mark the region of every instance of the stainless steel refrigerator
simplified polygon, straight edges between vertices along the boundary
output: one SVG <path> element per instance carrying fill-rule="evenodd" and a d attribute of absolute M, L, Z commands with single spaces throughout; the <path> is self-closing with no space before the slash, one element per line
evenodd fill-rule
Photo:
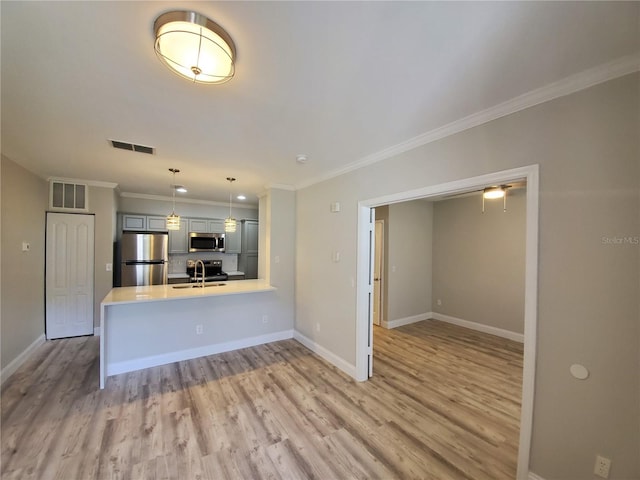
<path fill-rule="evenodd" d="M 168 257 L 168 233 L 146 233 L 124 232 L 121 239 L 120 252 L 121 263 L 120 268 L 120 286 L 158 285 L 167 283 Z"/>

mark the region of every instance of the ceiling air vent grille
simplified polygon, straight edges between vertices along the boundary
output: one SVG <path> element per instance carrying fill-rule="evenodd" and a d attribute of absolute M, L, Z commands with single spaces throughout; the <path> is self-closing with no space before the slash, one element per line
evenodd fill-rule
<path fill-rule="evenodd" d="M 122 141 L 112 140 L 108 140 L 114 148 L 132 151 L 149 154 L 153 155 L 155 150 L 153 147 L 145 146 Z"/>
<path fill-rule="evenodd" d="M 50 208 L 55 209 L 82 211 L 88 211 L 88 190 L 86 184 L 67 183 L 52 180 L 50 183 Z"/>

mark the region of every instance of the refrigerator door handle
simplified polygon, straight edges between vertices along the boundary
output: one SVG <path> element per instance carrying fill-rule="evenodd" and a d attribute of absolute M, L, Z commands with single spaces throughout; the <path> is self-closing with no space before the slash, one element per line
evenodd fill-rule
<path fill-rule="evenodd" d="M 163 264 L 166 262 L 163 260 L 131 260 L 123 262 L 126 265 L 150 265 Z"/>

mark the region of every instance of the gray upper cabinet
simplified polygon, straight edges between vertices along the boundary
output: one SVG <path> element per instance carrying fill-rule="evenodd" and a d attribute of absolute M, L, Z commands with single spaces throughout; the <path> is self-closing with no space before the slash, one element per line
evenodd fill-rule
<path fill-rule="evenodd" d="M 225 233 L 224 228 L 224 220 L 218 219 L 211 219 L 213 220 L 208 220 L 207 225 L 209 234 L 210 233 Z"/>
<path fill-rule="evenodd" d="M 189 221 L 189 232 L 206 233 L 224 233 L 224 220 L 220 219 L 191 218 Z"/>
<path fill-rule="evenodd" d="M 132 230 L 145 231 L 147 228 L 147 218 L 145 215 L 124 214 L 122 217 L 122 230 Z"/>
<path fill-rule="evenodd" d="M 157 216 L 147 216 L 147 231 L 167 231 L 166 221 L 166 217 L 162 216 L 163 217 Z"/>
<path fill-rule="evenodd" d="M 138 214 L 122 214 L 122 230 L 125 231 L 131 230 L 138 231 L 160 231 L 167 232 L 166 223 L 166 217 L 160 216 L 150 216 Z"/>
<path fill-rule="evenodd" d="M 190 218 L 188 221 L 188 232 L 208 233 L 208 220 L 204 219 Z"/>
<path fill-rule="evenodd" d="M 169 235 L 168 246 L 170 254 L 181 254 L 188 253 L 188 219 L 182 218 L 180 224 L 180 230 L 170 230 Z"/>
<path fill-rule="evenodd" d="M 224 219 L 219 219 L 182 217 L 180 223 L 180 229 L 176 231 L 169 231 L 169 254 L 188 254 L 188 236 L 189 232 L 205 233 L 225 233 L 225 249 L 225 253 L 232 254 L 239 254 L 246 250 L 251 254 L 257 256 L 258 244 L 258 222 L 254 220 L 239 220 L 236 232 L 230 233 L 224 232 Z M 122 231 L 167 231 L 165 217 L 140 214 L 120 214 L 120 220 L 122 227 Z"/>

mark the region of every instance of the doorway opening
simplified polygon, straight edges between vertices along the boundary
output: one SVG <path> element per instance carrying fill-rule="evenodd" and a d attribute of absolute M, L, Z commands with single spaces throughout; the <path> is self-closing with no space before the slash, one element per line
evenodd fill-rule
<path fill-rule="evenodd" d="M 527 185 L 526 193 L 525 248 L 524 343 L 522 397 L 520 420 L 520 438 L 518 452 L 517 480 L 526 480 L 528 473 L 532 426 L 536 344 L 537 313 L 538 217 L 539 170 L 537 165 L 523 167 L 398 193 L 359 202 L 358 221 L 358 248 L 357 271 L 358 285 L 357 302 L 356 345 L 356 379 L 363 381 L 373 374 L 372 354 L 373 350 L 373 305 L 375 246 L 375 220 L 373 209 L 378 206 L 420 199 L 464 193 L 490 185 L 518 181 L 525 181 Z"/>

